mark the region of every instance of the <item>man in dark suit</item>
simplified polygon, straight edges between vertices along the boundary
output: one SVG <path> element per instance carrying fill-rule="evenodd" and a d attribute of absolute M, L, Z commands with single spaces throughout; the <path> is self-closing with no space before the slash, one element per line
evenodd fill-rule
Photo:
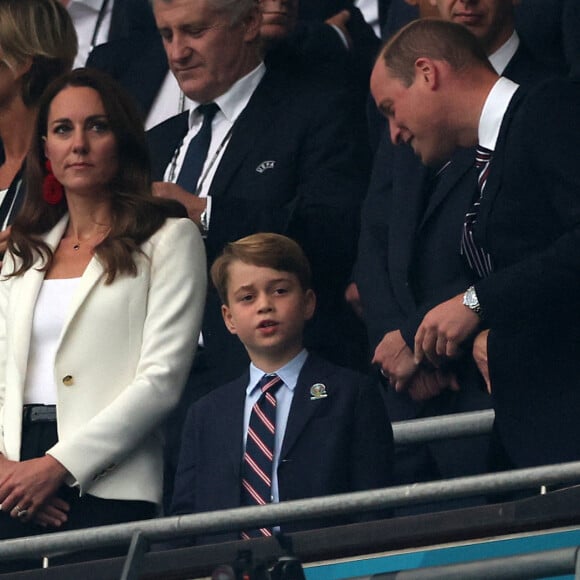
<path fill-rule="evenodd" d="M 301 249 L 291 239 L 275 234 L 255 234 L 228 245 L 212 267 L 212 279 L 223 301 L 222 312 L 226 328 L 244 344 L 252 363 L 242 376 L 204 397 L 192 407 L 184 431 L 172 507 L 172 514 L 196 513 L 384 487 L 389 484 L 392 464 L 392 432 L 377 388 L 368 377 L 334 365 L 306 351 L 301 344 L 303 327 L 314 311 L 315 296 L 310 288 L 308 263 Z M 285 532 L 345 523 L 345 518 L 327 518 L 281 526 Z M 236 539 L 240 535 L 229 534 L 212 540 Z M 263 527 L 258 535 L 270 536 L 272 530 Z M 269 400 L 266 391 L 280 381 Z M 264 432 L 264 422 L 270 429 Z"/>
<path fill-rule="evenodd" d="M 475 190 L 474 150 L 457 151 L 439 167 L 426 168 L 409 146 L 395 147 L 385 135 L 376 154 L 368 195 L 363 208 L 361 234 L 355 276 L 360 294 L 371 345 L 375 349 L 374 360 L 391 380 L 387 395 L 390 418 L 394 421 L 489 408 L 491 403 L 469 352 L 439 368 L 416 365 L 413 359 L 414 336 L 423 316 L 429 308 L 465 289 L 474 281 L 474 276 L 458 252 L 463 223 Z M 486 471 L 488 466 L 488 438 L 474 438 L 434 443 L 416 448 L 400 449 L 397 474 L 401 482 L 474 474 Z M 515 33 L 511 0 L 485 4 L 488 9 L 484 23 L 476 28 L 477 35 L 498 70 L 511 79 L 527 84 L 542 79 L 547 73 L 532 58 Z M 442 2 L 440 8 L 445 19 L 455 20 L 454 12 L 445 9 Z M 471 2 L 469 9 L 481 12 L 484 3 Z"/>
<path fill-rule="evenodd" d="M 520 467 L 580 458 L 578 411 L 580 407 L 580 390 L 576 387 L 580 349 L 579 297 L 580 174 L 577 161 L 580 150 L 580 125 L 574 112 L 580 101 L 580 85 L 560 80 L 546 81 L 527 93 L 492 69 L 477 44 L 460 26 L 438 21 L 418 21 L 395 36 L 384 50 L 374 69 L 371 87 L 375 100 L 388 119 L 393 142 L 410 144 L 423 163 L 437 167 L 458 147 L 485 146 L 479 154 L 478 192 L 464 224 L 461 245 L 476 282 L 430 310 L 420 324 L 414 339 L 414 362 L 428 361 L 436 367 L 457 356 L 481 327 L 489 327 L 476 341 L 476 357 L 493 397 L 496 414 L 496 432 L 508 466 Z M 414 49 L 402 63 L 392 64 L 412 44 Z"/>

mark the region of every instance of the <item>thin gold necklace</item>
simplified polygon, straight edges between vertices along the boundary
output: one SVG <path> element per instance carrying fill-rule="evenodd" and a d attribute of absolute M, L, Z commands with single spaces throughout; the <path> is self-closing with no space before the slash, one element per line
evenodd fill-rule
<path fill-rule="evenodd" d="M 72 246 L 72 250 L 79 251 L 82 245 L 88 244 L 93 239 L 101 237 L 101 241 L 107 236 L 110 231 L 110 226 L 106 230 L 96 233 L 81 241 L 75 234 L 76 242 Z"/>

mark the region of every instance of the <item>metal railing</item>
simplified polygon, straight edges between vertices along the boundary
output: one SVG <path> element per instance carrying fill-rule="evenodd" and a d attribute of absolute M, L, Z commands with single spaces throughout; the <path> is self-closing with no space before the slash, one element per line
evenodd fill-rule
<path fill-rule="evenodd" d="M 414 444 L 438 440 L 462 437 L 468 437 L 487 434 L 491 432 L 495 415 L 492 409 L 480 411 L 470 412 L 403 421 L 393 423 L 393 429 L 394 441 L 396 445 Z"/>
<path fill-rule="evenodd" d="M 291 522 L 368 512 L 401 506 L 468 497 L 580 481 L 580 461 L 574 462 L 424 483 L 286 502 L 257 507 L 248 507 L 212 512 L 194 514 L 100 527 L 68 532 L 59 532 L 43 536 L 23 538 L 0 542 L 0 560 L 35 556 L 39 557 L 130 543 L 134 535 L 139 532 L 150 541 L 158 541 L 185 536 L 237 531 L 241 529 L 276 525 Z"/>

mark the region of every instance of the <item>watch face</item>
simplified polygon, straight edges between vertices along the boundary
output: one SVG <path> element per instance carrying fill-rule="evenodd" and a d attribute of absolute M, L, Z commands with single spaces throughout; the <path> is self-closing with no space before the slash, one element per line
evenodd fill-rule
<path fill-rule="evenodd" d="M 469 290 L 466 297 L 467 298 L 468 306 L 473 307 L 477 306 L 477 299 L 475 295 L 473 290 Z"/>

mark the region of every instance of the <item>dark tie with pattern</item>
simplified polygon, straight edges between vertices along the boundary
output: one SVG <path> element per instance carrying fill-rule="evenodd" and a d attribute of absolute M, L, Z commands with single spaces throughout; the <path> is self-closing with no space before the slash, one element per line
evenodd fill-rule
<path fill-rule="evenodd" d="M 276 402 L 275 393 L 284 382 L 275 374 L 265 374 L 257 385 L 262 393 L 259 399 L 252 408 L 249 424 L 242 470 L 242 504 L 247 506 L 264 505 L 271 502 L 271 480 L 272 476 L 276 418 Z M 242 539 L 272 535 L 271 529 L 266 528 L 240 532 Z"/>
<path fill-rule="evenodd" d="M 460 252 L 465 257 L 470 268 L 474 271 L 482 278 L 488 276 L 493 270 L 491 256 L 474 241 L 473 233 L 484 192 L 490 168 L 490 164 L 493 152 L 488 149 L 478 145 L 476 150 L 475 165 L 478 172 L 478 197 L 466 215 L 463 227 Z"/>
<path fill-rule="evenodd" d="M 212 133 L 212 121 L 219 109 L 218 105 L 214 103 L 198 106 L 196 110 L 203 118 L 202 126 L 196 135 L 190 142 L 176 183 L 188 191 L 193 193 L 197 191 L 197 186 L 208 152 L 211 141 Z"/>

